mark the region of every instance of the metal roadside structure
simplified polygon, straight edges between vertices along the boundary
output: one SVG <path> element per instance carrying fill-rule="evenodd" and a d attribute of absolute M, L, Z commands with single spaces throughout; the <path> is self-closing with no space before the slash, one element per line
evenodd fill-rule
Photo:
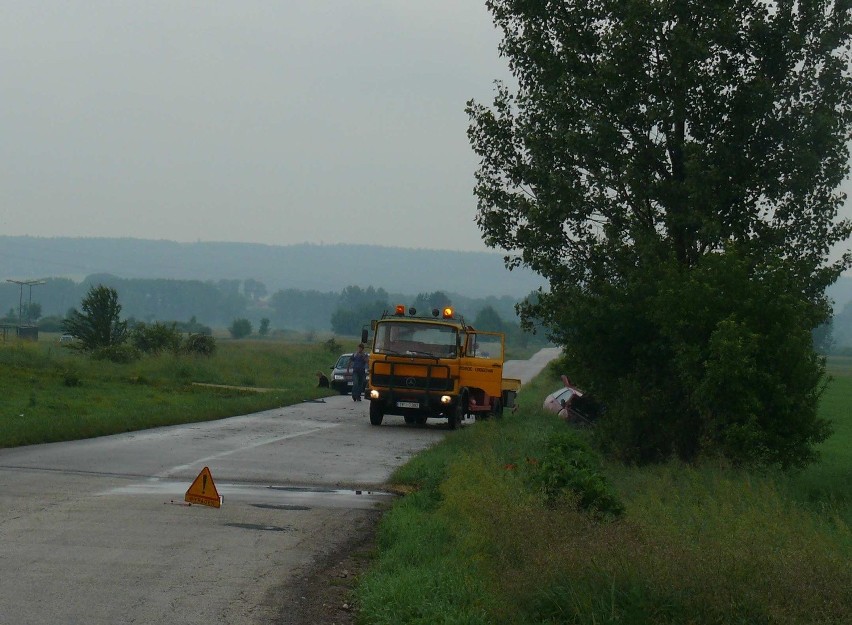
<path fill-rule="evenodd" d="M 519 379 L 503 377 L 505 338 L 502 333 L 478 331 L 468 324 L 450 307 L 431 309 L 431 315 L 418 316 L 416 309 L 397 304 L 393 312 L 385 312 L 381 318 L 370 322 L 373 335 L 367 397 L 370 402 L 370 421 L 372 425 L 381 425 L 385 415 L 402 415 L 406 423 L 422 425 L 429 419 L 446 419 L 450 428 L 454 429 L 466 418 L 500 417 L 504 407 L 512 407 L 521 384 Z M 367 342 L 368 334 L 365 329 L 362 333 L 362 341 Z"/>
<path fill-rule="evenodd" d="M 46 284 L 46 280 L 22 280 L 6 279 L 7 282 L 20 285 L 20 290 L 18 320 L 18 324 L 15 328 L 17 337 L 21 339 L 38 341 L 38 337 L 39 327 L 31 323 L 30 313 L 32 302 L 32 287 L 35 286 Z M 27 324 L 23 322 L 23 286 L 29 286 L 29 300 L 27 310 Z M 2 330 L 3 340 L 6 340 L 8 330 L 14 326 L 3 325 Z"/>

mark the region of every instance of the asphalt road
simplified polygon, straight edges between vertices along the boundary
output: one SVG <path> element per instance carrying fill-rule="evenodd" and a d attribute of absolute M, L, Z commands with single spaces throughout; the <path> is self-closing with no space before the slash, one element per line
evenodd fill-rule
<path fill-rule="evenodd" d="M 423 428 L 407 427 L 401 417 L 387 417 L 381 427 L 369 426 L 367 402 L 356 403 L 344 395 L 244 416 L 79 441 L 0 450 L 0 625 L 12 625 L 152 623 L 222 625 L 287 623 L 293 587 L 318 560 L 340 548 L 356 529 L 369 522 L 394 496 L 380 490 L 394 468 L 449 433 L 444 422 L 435 421 Z M 223 500 L 221 508 L 184 503 L 184 494 L 205 466 Z M 507 361 L 504 375 L 529 380 L 557 353 L 546 349 L 529 361 Z"/>

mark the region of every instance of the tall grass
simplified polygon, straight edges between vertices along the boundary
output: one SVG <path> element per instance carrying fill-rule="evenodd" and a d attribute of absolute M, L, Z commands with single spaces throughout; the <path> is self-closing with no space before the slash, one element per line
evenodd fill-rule
<path fill-rule="evenodd" d="M 709 462 L 698 467 L 676 463 L 639 469 L 601 462 L 600 468 L 624 505 L 624 514 L 607 520 L 581 511 L 576 497 L 554 502 L 532 487 L 546 440 L 566 426 L 539 408 L 544 395 L 560 384 L 552 371 L 522 389 L 520 411 L 497 422 L 484 422 L 457 432 L 398 471 L 393 479 L 412 492 L 386 515 L 379 534 L 379 558 L 358 587 L 361 623 L 474 623 L 719 624 L 841 624 L 852 611 L 852 546 L 848 522 L 850 447 L 842 442 L 850 424 L 846 382 L 839 377 L 830 385 L 823 404 L 824 414 L 835 420 L 835 435 L 823 450 L 823 464 L 800 474 L 751 473 Z M 805 488 L 815 474 L 825 479 L 814 489 Z"/>
<path fill-rule="evenodd" d="M 305 345 L 267 341 L 221 341 L 215 355 L 208 357 L 167 353 L 124 364 L 93 360 L 85 355 L 49 342 L 14 342 L 0 344 L 0 447 L 5 447 L 77 439 L 160 426 L 207 420 L 273 408 L 327 395 L 331 391 L 317 388 L 316 370 L 327 370 L 340 354 L 329 352 L 324 345 Z"/>
<path fill-rule="evenodd" d="M 785 484 L 792 496 L 801 501 L 808 502 L 819 512 L 826 516 L 839 515 L 848 526 L 852 526 L 852 358 L 834 358 L 829 361 L 829 371 L 832 375 L 832 379 L 821 401 L 821 415 L 832 422 L 833 435 L 820 446 L 820 462 L 791 477 Z"/>

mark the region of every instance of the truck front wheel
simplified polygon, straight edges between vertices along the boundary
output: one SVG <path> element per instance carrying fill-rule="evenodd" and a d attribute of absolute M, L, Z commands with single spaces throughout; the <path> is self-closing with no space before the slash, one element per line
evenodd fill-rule
<path fill-rule="evenodd" d="M 453 409 L 448 417 L 448 423 L 449 429 L 454 430 L 460 425 L 464 417 L 464 413 L 463 402 L 459 401 Z"/>
<path fill-rule="evenodd" d="M 380 401 L 374 400 L 370 402 L 370 411 L 369 409 L 370 422 L 372 425 L 377 426 L 381 425 L 383 420 L 383 408 Z"/>

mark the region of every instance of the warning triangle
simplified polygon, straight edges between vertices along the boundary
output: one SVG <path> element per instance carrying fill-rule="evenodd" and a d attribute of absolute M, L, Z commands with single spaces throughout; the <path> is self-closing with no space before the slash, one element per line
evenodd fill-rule
<path fill-rule="evenodd" d="M 222 498 L 219 494 L 214 483 L 209 468 L 205 466 L 190 486 L 185 495 L 185 501 L 218 508 L 222 505 Z"/>

